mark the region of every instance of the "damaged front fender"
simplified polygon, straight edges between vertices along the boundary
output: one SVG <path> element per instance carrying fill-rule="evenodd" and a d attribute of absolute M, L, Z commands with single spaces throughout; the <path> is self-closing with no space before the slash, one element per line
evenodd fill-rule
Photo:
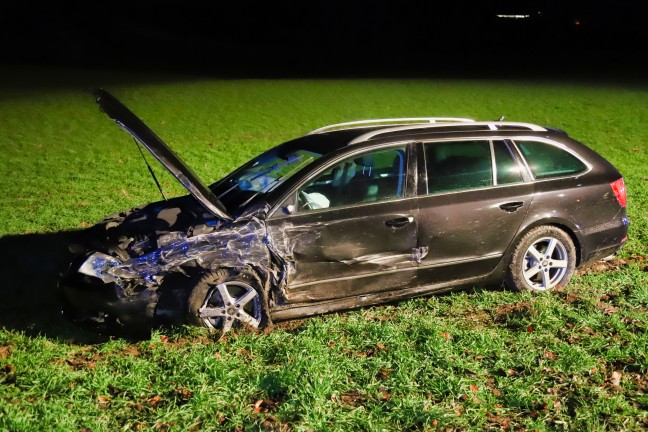
<path fill-rule="evenodd" d="M 194 262 L 199 268 L 212 269 L 223 267 L 233 267 L 248 266 L 268 268 L 270 261 L 265 224 L 256 217 L 248 221 L 230 224 L 221 227 L 214 232 L 195 236 L 173 242 L 149 253 L 115 265 L 108 264 L 105 268 L 104 274 L 107 279 L 116 278 L 120 280 L 133 280 L 142 283 L 147 283 L 161 277 L 165 274 L 190 262 Z"/>
<path fill-rule="evenodd" d="M 181 275 L 192 274 L 224 268 L 250 268 L 257 272 L 267 299 L 271 287 L 284 286 L 287 277 L 294 269 L 294 262 L 290 254 L 292 249 L 282 235 L 274 239 L 269 237 L 263 211 L 251 215 L 233 222 L 218 222 L 212 231 L 190 236 L 183 232 L 169 232 L 158 235 L 156 241 L 149 239 L 139 240 L 127 239 L 117 253 L 109 253 L 98 251 L 81 256 L 61 281 L 61 285 L 68 309 L 73 310 L 75 314 L 68 314 L 76 321 L 85 321 L 95 325 L 100 329 L 108 322 L 124 325 L 129 322 L 155 319 L 158 302 L 164 303 L 162 315 L 184 317 L 183 303 L 177 300 L 188 297 L 191 288 L 190 279 Z M 139 244 L 156 243 L 159 247 L 137 256 L 127 257 L 141 250 Z M 169 305 L 175 303 L 176 311 L 168 311 Z M 165 302 L 163 296 L 170 296 L 173 300 Z"/>

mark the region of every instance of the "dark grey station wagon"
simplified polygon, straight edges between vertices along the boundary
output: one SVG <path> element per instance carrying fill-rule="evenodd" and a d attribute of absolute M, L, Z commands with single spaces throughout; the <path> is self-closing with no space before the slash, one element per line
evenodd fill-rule
<path fill-rule="evenodd" d="M 105 332 L 147 327 L 157 322 L 188 322 L 224 332 L 241 325 L 259 328 L 272 322 L 436 293 L 460 287 L 506 283 L 511 289 L 545 291 L 568 283 L 575 268 L 616 253 L 627 239 L 626 195 L 623 177 L 609 162 L 562 131 L 526 123 L 445 118 L 416 118 L 369 120 L 327 126 L 268 150 L 212 185 L 205 185 L 142 121 L 105 90 L 94 91 L 102 110 L 130 133 L 187 188 L 190 194 L 111 215 L 87 231 L 85 241 L 70 248 L 78 253 L 60 282 L 66 313 L 75 321 Z"/>

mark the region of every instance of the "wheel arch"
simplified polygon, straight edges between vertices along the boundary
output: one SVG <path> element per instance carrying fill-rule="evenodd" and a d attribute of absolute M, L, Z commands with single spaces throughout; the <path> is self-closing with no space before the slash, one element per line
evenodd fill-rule
<path fill-rule="evenodd" d="M 552 226 L 562 230 L 570 237 L 576 250 L 576 267 L 578 267 L 582 260 L 582 247 L 581 242 L 577 234 L 578 228 L 565 219 L 553 218 L 551 219 L 539 219 L 521 228 L 509 245 L 505 254 L 505 265 L 508 266 L 512 258 L 513 253 L 517 245 L 526 234 L 533 229 L 540 226 Z"/>

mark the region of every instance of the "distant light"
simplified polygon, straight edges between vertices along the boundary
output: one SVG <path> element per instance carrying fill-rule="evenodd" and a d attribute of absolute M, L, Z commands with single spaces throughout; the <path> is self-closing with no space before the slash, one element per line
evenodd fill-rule
<path fill-rule="evenodd" d="M 582 23 L 578 20 L 576 20 L 575 22 L 575 26 L 576 24 L 577 26 L 581 24 Z"/>
<path fill-rule="evenodd" d="M 521 15 L 515 14 L 511 15 L 507 14 L 498 14 L 497 16 L 498 18 L 511 19 L 526 19 L 530 17 L 531 16 L 527 14 L 525 15 Z"/>

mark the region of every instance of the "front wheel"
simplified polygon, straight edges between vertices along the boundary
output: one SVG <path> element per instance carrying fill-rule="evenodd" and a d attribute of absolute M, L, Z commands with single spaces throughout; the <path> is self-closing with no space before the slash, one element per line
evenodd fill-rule
<path fill-rule="evenodd" d="M 257 282 L 253 275 L 246 272 L 237 272 L 224 269 L 203 274 L 195 285 L 188 300 L 188 320 L 191 324 L 207 328 L 215 332 L 225 333 L 234 328 L 246 325 L 256 329 L 265 326 L 266 317 L 260 292 Z"/>
<path fill-rule="evenodd" d="M 506 282 L 508 287 L 516 290 L 541 291 L 551 290 L 558 286 L 566 286 L 571 278 L 575 270 L 576 256 L 575 246 L 569 235 L 559 228 L 552 226 L 539 226 L 531 230 L 520 239 L 513 253 L 512 259 L 509 265 Z"/>

